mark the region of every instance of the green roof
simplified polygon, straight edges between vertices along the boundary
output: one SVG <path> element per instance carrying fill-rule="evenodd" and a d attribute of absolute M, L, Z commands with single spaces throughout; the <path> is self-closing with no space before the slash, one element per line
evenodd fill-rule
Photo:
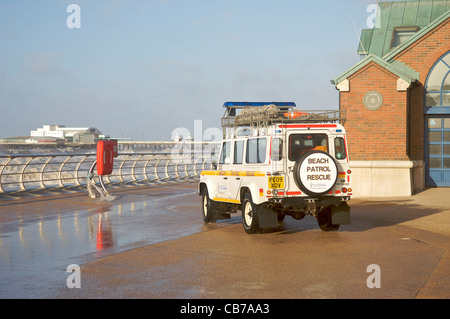
<path fill-rule="evenodd" d="M 393 59 L 397 54 L 425 35 L 437 26 L 450 17 L 450 0 L 413 0 L 409 1 L 402 1 L 380 2 L 379 18 L 380 25 L 372 29 L 366 29 L 362 30 L 358 53 L 366 56 L 361 61 L 350 68 L 330 82 L 336 85 L 361 68 L 371 62 L 375 62 L 394 74 L 398 76 L 409 83 L 414 81 L 419 78 L 419 74 L 409 67 L 401 62 Z M 394 28 L 398 27 L 415 27 L 415 33 L 408 38 L 404 39 L 398 46 L 391 48 L 391 44 Z"/>
<path fill-rule="evenodd" d="M 358 54 L 373 54 L 379 57 L 384 57 L 391 49 L 391 45 L 394 32 L 394 28 L 403 27 L 418 27 L 419 30 L 427 26 L 442 15 L 450 10 L 450 0 L 413 0 L 409 1 L 398 1 L 380 2 L 376 20 L 380 22 L 374 29 L 363 29 L 358 49 Z"/>

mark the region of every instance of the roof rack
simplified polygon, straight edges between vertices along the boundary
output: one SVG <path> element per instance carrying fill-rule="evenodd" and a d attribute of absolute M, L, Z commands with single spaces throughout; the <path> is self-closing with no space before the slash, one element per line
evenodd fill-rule
<path fill-rule="evenodd" d="M 293 102 L 225 102 L 224 107 L 226 108 L 225 113 L 221 120 L 224 135 L 225 137 L 227 129 L 235 129 L 239 127 L 266 127 L 273 124 L 324 122 L 337 122 L 344 125 L 345 119 L 345 111 L 341 110 L 295 110 L 296 104 Z"/>

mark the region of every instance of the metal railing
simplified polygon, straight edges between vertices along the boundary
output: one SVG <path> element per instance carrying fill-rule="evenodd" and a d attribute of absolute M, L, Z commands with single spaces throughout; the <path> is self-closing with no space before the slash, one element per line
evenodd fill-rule
<path fill-rule="evenodd" d="M 96 154 L 52 154 L 30 155 L 6 155 L 0 156 L 0 193 L 6 193 L 46 189 L 81 187 L 87 185 L 88 172 L 96 159 Z M 112 174 L 103 176 L 104 184 L 126 184 L 144 182 L 179 181 L 185 179 L 197 179 L 201 171 L 212 167 L 214 152 L 206 152 L 202 149 L 193 152 L 193 148 L 181 148 L 175 152 L 168 152 L 134 153 L 120 153 L 114 160 L 114 168 Z"/>

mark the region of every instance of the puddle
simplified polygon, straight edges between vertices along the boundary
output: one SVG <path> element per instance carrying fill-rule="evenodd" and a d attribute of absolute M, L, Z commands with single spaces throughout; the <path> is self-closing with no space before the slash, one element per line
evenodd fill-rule
<path fill-rule="evenodd" d="M 145 200 L 128 203 L 114 204 L 105 208 L 82 210 L 43 217 L 0 224 L 0 298 L 43 298 L 54 289 L 66 286 L 66 279 L 71 273 L 67 272 L 67 266 L 74 264 L 79 265 L 109 255 L 159 242 L 177 238 L 202 231 L 204 226 L 200 216 L 198 197 L 189 192 L 170 196 L 170 206 L 167 206 L 167 197 L 149 197 Z"/>

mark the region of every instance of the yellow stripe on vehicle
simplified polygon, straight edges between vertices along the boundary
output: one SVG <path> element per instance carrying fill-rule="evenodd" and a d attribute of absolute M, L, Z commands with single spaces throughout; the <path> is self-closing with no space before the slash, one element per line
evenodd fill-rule
<path fill-rule="evenodd" d="M 242 203 L 238 200 L 231 199 L 221 198 L 217 198 L 217 197 L 212 199 L 215 201 L 225 202 L 237 204 L 241 204 Z"/>
<path fill-rule="evenodd" d="M 265 172 L 259 171 L 217 171 L 205 170 L 207 171 L 202 171 L 201 174 L 203 176 L 252 176 L 261 177 L 266 176 Z"/>
<path fill-rule="evenodd" d="M 217 171 L 202 171 L 201 174 L 202 176 L 209 175 L 217 175 Z"/>

